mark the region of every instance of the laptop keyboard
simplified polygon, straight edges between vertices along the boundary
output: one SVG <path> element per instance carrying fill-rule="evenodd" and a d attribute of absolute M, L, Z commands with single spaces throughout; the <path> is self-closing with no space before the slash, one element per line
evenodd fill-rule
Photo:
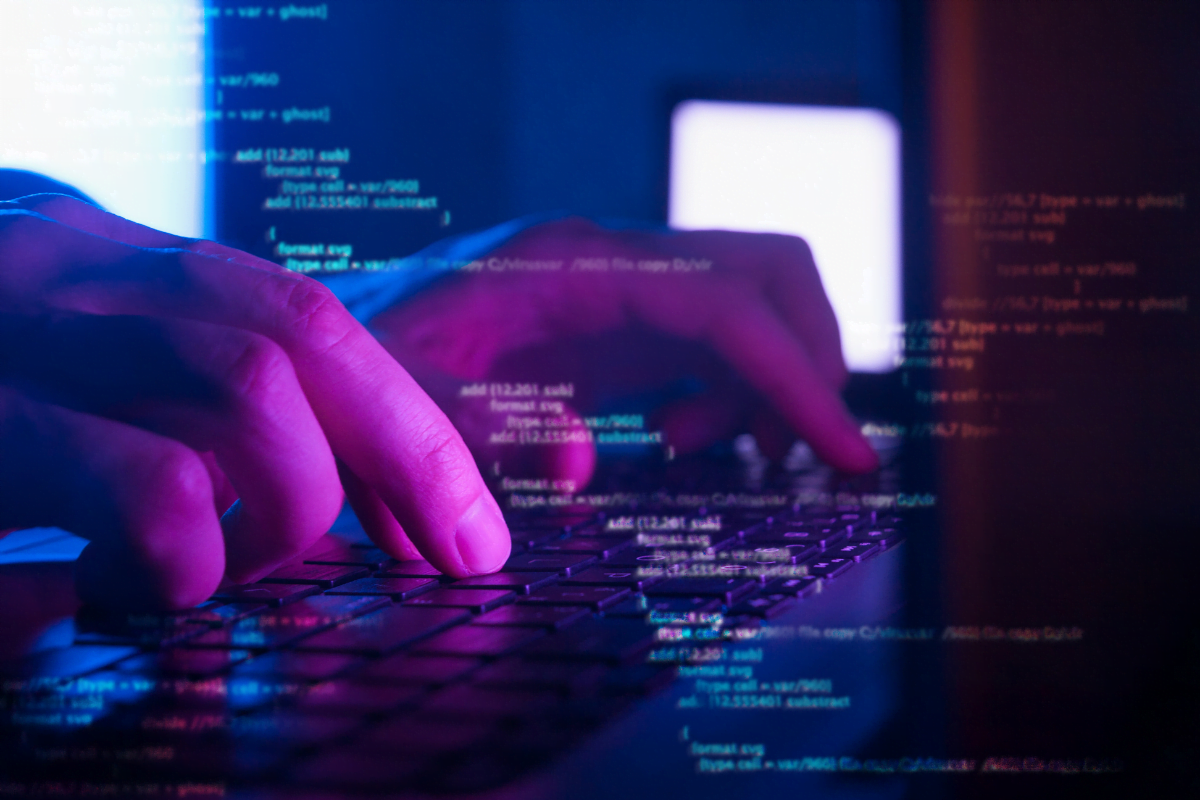
<path fill-rule="evenodd" d="M 663 621 L 701 619 L 727 626 L 753 626 L 786 612 L 831 579 L 902 541 L 897 517 L 853 507 L 711 512 L 609 507 L 602 513 L 578 508 L 511 515 L 512 555 L 500 573 L 452 581 L 423 561 L 396 561 L 377 548 L 330 535 L 256 584 L 224 589 L 195 609 L 167 615 L 133 615 L 116 619 L 85 610 L 77 618 L 75 642 L 53 667 L 43 661 L 24 664 L 4 680 L 5 718 L 0 741 L 10 774 L 78 776 L 78 780 L 210 780 L 234 786 L 306 786 L 346 794 L 410 788 L 434 792 L 472 791 L 505 783 L 557 756 L 639 700 L 669 684 L 677 662 L 651 658 Z M 98 745 L 128 758 L 87 761 Z"/>

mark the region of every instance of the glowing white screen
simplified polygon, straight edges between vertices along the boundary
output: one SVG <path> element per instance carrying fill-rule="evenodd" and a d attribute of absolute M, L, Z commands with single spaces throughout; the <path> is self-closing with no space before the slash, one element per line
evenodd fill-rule
<path fill-rule="evenodd" d="M 871 109 L 697 101 L 688 101 L 676 107 L 672 121 L 669 203 L 669 224 L 678 229 L 717 229 L 794 234 L 803 237 L 811 247 L 824 286 L 839 321 L 844 357 L 852 372 L 882 372 L 894 369 L 900 352 L 896 331 L 901 321 L 900 158 L 899 127 L 889 114 Z"/>
<path fill-rule="evenodd" d="M 204 234 L 204 8 L 195 0 L 123 0 L 119 2 L 55 0 L 0 0 L 0 166 L 35 171 L 79 188 L 110 211 L 153 227 L 189 237 Z"/>

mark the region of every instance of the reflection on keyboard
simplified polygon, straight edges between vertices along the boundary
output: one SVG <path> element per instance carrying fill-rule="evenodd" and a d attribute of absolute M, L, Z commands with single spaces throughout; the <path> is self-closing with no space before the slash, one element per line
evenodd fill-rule
<path fill-rule="evenodd" d="M 313 786 L 344 795 L 410 788 L 436 792 L 473 791 L 505 783 L 563 753 L 633 703 L 671 682 L 677 665 L 647 659 L 663 622 L 706 617 L 745 627 L 775 617 L 850 568 L 901 542 L 896 517 L 855 507 L 720 512 L 609 508 L 604 513 L 576 507 L 511 515 L 513 553 L 501 573 L 452 581 L 422 561 L 397 562 L 379 549 L 330 535 L 258 583 L 219 591 L 210 601 L 185 612 L 112 618 L 85 610 L 78 618 L 76 643 L 49 663 L 45 658 L 11 668 L 4 684 L 6 719 L 0 731 L 5 774 L 39 780 L 111 781 L 115 769 L 125 786 L 154 781 L 217 781 L 230 786 Z"/>

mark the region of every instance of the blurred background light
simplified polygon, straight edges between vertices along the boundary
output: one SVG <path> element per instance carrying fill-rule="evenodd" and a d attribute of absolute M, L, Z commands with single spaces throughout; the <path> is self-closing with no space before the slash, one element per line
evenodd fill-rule
<path fill-rule="evenodd" d="M 678 104 L 672 116 L 668 223 L 678 229 L 717 229 L 794 234 L 803 237 L 811 247 L 824 286 L 839 321 L 844 357 L 852 372 L 885 372 L 894 369 L 900 356 L 902 308 L 901 287 L 900 138 L 898 123 L 887 113 L 873 109 L 706 101 L 696 100 Z"/>
<path fill-rule="evenodd" d="M 164 0 L 123 0 L 119 2 L 69 2 L 65 0 L 0 0 L 0 139 L 0 166 L 35 171 L 76 187 L 111 211 L 144 224 L 188 237 L 205 235 L 205 8 L 195 2 Z"/>

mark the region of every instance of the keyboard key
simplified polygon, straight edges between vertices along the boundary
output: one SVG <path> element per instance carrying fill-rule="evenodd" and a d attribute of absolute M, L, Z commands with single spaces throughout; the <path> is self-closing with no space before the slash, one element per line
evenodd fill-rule
<path fill-rule="evenodd" d="M 504 735 L 495 742 L 495 751 L 478 754 L 482 758 L 490 756 L 499 760 L 499 767 L 526 762 L 543 763 L 556 755 L 572 749 L 585 737 L 587 728 L 595 726 L 572 724 L 581 717 L 572 713 L 578 705 L 568 693 L 568 697 L 554 709 L 553 716 L 522 720 L 505 728 Z M 482 788 L 496 784 L 484 784 Z"/>
<path fill-rule="evenodd" d="M 904 539 L 903 535 L 894 528 L 865 528 L 857 530 L 850 536 L 849 541 L 854 542 L 877 542 L 884 550 L 889 549 Z"/>
<path fill-rule="evenodd" d="M 553 586 L 541 589 L 528 596 L 518 598 L 516 603 L 523 604 L 566 605 L 577 605 L 586 606 L 598 611 L 617 604 L 632 594 L 628 588 L 616 586 Z"/>
<path fill-rule="evenodd" d="M 215 713 L 237 713 L 253 709 L 274 708 L 291 701 L 307 688 L 309 682 L 273 676 L 231 676 L 224 678 L 206 678 L 192 681 L 177 679 L 159 682 L 156 696 L 139 708 L 157 713 L 176 711 L 208 710 Z"/>
<path fill-rule="evenodd" d="M 442 685 L 456 681 L 476 669 L 482 663 L 479 659 L 460 657 L 419 657 L 404 653 L 368 662 L 366 667 L 357 672 L 354 676 L 356 680 L 370 682 L 411 684 L 427 686 Z"/>
<path fill-rule="evenodd" d="M 263 603 L 272 607 L 278 607 L 295 602 L 316 594 L 321 590 L 316 585 L 258 584 L 234 585 L 220 589 L 213 595 L 213 599 L 229 602 L 246 602 Z"/>
<path fill-rule="evenodd" d="M 561 533 L 566 530 L 567 522 L 562 518 L 555 516 L 540 517 L 523 514 L 509 520 L 510 530 L 516 528 L 520 530 L 539 531 L 550 531 Z"/>
<path fill-rule="evenodd" d="M 429 698 L 421 709 L 422 715 L 470 719 L 513 720 L 538 716 L 559 704 L 560 700 L 558 693 L 542 689 L 504 689 L 464 684 L 446 688 Z"/>
<path fill-rule="evenodd" d="M 764 560 L 778 558 L 781 563 L 795 564 L 819 554 L 821 550 L 820 546 L 814 542 L 788 543 L 762 543 L 756 542 L 751 552 L 759 560 Z"/>
<path fill-rule="evenodd" d="M 729 577 L 761 576 L 764 572 L 764 568 L 790 566 L 792 562 L 785 549 L 776 547 L 751 549 L 743 547 L 723 553 L 721 558 L 716 563 L 719 571 Z"/>
<path fill-rule="evenodd" d="M 204 678 L 223 673 L 233 666 L 246 661 L 253 654 L 247 650 L 225 649 L 199 649 L 171 648 L 166 650 L 138 655 L 115 664 L 114 669 L 126 673 L 175 677 Z"/>
<path fill-rule="evenodd" d="M 394 601 L 406 600 L 439 587 L 439 582 L 433 578 L 366 577 L 347 583 L 327 591 L 325 595 L 381 595 L 390 597 Z"/>
<path fill-rule="evenodd" d="M 405 607 L 439 607 L 467 609 L 477 613 L 481 613 L 513 601 L 517 596 L 515 592 L 502 590 L 440 588 L 403 602 Z"/>
<path fill-rule="evenodd" d="M 296 763 L 290 777 L 295 784 L 333 790 L 342 796 L 344 792 L 371 794 L 392 792 L 399 786 L 410 785 L 428 768 L 428 762 L 410 756 L 407 752 L 378 753 L 366 752 L 352 745 L 323 751 Z"/>
<path fill-rule="evenodd" d="M 343 537 L 327 533 L 321 537 L 306 550 L 291 561 L 296 562 L 305 562 L 317 559 L 326 555 L 333 556 L 342 554 L 350 551 L 352 544 Z"/>
<path fill-rule="evenodd" d="M 800 599 L 808 596 L 821 590 L 821 579 L 813 574 L 799 577 L 779 579 L 769 583 L 763 587 L 762 592 L 769 595 L 782 594 L 794 596 Z"/>
<path fill-rule="evenodd" d="M 194 621 L 187 614 L 131 613 L 107 613 L 85 607 L 76 615 L 74 643 L 80 645 L 127 645 L 147 647 L 167 647 L 201 635 L 211 629 L 212 625 Z"/>
<path fill-rule="evenodd" d="M 376 655 L 385 654 L 467 620 L 470 616 L 466 611 L 449 608 L 414 608 L 408 605 L 394 605 L 343 623 L 336 628 L 313 636 L 298 644 L 301 650 Z"/>
<path fill-rule="evenodd" d="M 360 566 L 372 571 L 381 570 L 398 562 L 382 550 L 373 547 L 347 546 L 343 548 L 330 550 L 316 556 L 303 556 L 301 560 L 308 564 L 316 564 L 350 566 Z"/>
<path fill-rule="evenodd" d="M 194 607 L 175 611 L 124 612 L 112 611 L 90 606 L 83 606 L 75 616 L 75 630 L 97 628 L 130 626 L 149 628 L 186 623 L 209 624 L 217 627 L 222 623 L 214 614 L 215 610 L 225 605 L 223 601 L 210 599 Z"/>
<path fill-rule="evenodd" d="M 770 525 L 776 518 L 780 512 L 754 511 L 736 511 L 722 513 L 722 530 L 730 531 L 742 536 L 750 531 Z"/>
<path fill-rule="evenodd" d="M 573 576 L 561 579 L 559 585 L 565 586 L 584 585 L 613 586 L 622 586 L 635 591 L 643 591 L 648 587 L 664 579 L 665 575 L 657 574 L 648 575 L 644 574 L 639 575 L 636 568 L 613 567 L 607 564 L 602 564 L 587 569 Z"/>
<path fill-rule="evenodd" d="M 705 612 L 720 611 L 722 603 L 720 599 L 709 597 L 638 597 L 625 601 L 604 612 L 605 618 L 644 619 L 650 611 L 654 611 L 670 613 Z"/>
<path fill-rule="evenodd" d="M 353 543 L 340 536 L 329 534 L 322 537 L 307 550 L 291 561 L 294 562 L 316 564 L 327 564 L 349 566 L 362 566 L 374 570 L 396 561 L 378 548 L 370 544 Z"/>
<path fill-rule="evenodd" d="M 136 675 L 110 668 L 73 679 L 42 680 L 40 676 L 31 676 L 34 680 L 5 682 L 4 693 L 6 732 L 25 727 L 26 723 L 16 722 L 7 711 L 43 713 L 51 706 L 64 709 L 72 707 L 85 708 L 89 714 L 98 715 L 116 705 L 127 705 L 145 701 L 157 692 L 162 682 L 149 675 Z"/>
<path fill-rule="evenodd" d="M 362 662 L 360 658 L 350 655 L 327 653 L 297 652 L 289 650 L 269 653 L 251 659 L 233 668 L 229 673 L 234 677 L 263 676 L 274 676 L 295 680 L 310 681 L 327 680 Z"/>
<path fill-rule="evenodd" d="M 494 742 L 494 749 L 480 749 L 464 754 L 456 760 L 453 770 L 439 770 L 430 775 L 428 784 L 432 794 L 457 797 L 468 796 L 484 796 L 489 790 L 515 783 L 528 769 L 527 764 L 538 762 L 539 754 L 523 753 L 520 760 L 505 755 L 511 734 L 507 731 Z M 511 720 L 505 726 L 511 727 Z"/>
<path fill-rule="evenodd" d="M 278 611 L 264 612 L 264 616 L 269 615 L 278 620 L 303 617 L 313 615 L 320 617 L 322 621 L 331 621 L 336 624 L 370 612 L 391 605 L 387 598 L 362 596 L 316 596 L 282 608 Z"/>
<path fill-rule="evenodd" d="M 270 607 L 267 603 L 251 602 L 225 602 L 206 613 L 212 618 L 215 627 L 222 627 L 266 611 Z"/>
<path fill-rule="evenodd" d="M 638 538 L 650 546 L 654 546 L 660 549 L 687 549 L 687 550 L 714 552 L 731 546 L 741 544 L 741 538 L 736 532 L 718 530 L 689 532 L 685 534 L 676 534 L 670 538 L 679 540 L 677 544 L 649 545 L 653 541 L 654 534 L 644 535 Z"/>
<path fill-rule="evenodd" d="M 786 528 L 770 529 L 761 533 L 756 533 L 747 537 L 747 543 L 752 542 L 756 544 L 772 542 L 785 544 L 806 542 L 815 544 L 822 549 L 827 549 L 834 544 L 848 537 L 848 530 L 844 527 L 834 528 L 818 527 Z"/>
<path fill-rule="evenodd" d="M 370 571 L 364 567 L 301 563 L 299 564 L 287 564 L 277 569 L 261 580 L 260 583 L 273 584 L 311 584 L 327 589 L 370 575 Z"/>
<path fill-rule="evenodd" d="M 586 662 L 529 661 L 512 656 L 482 668 L 472 678 L 472 684 L 487 687 L 545 689 L 572 695 L 578 695 L 598 686 L 611 669 L 599 664 Z"/>
<path fill-rule="evenodd" d="M 318 595 L 243 620 L 225 628 L 214 630 L 185 643 L 186 647 L 211 647 L 233 649 L 271 649 L 286 645 L 331 627 L 341 622 L 391 604 L 387 598 L 354 596 L 340 597 Z"/>
<path fill-rule="evenodd" d="M 693 558 L 696 553 L 703 553 L 703 549 L 660 550 L 634 547 L 619 553 L 612 558 L 606 560 L 602 566 L 607 567 L 628 567 L 657 570 L 666 569 L 674 565 L 686 563 Z"/>
<path fill-rule="evenodd" d="M 80 643 L 103 643 L 107 638 L 117 642 L 123 640 L 140 640 L 145 645 L 168 646 L 210 628 L 217 628 L 266 610 L 269 606 L 260 602 L 242 602 L 234 603 L 213 599 L 193 608 L 175 612 L 140 612 L 125 614 L 103 612 L 86 607 L 77 614 L 75 619 L 76 641 Z"/>
<path fill-rule="evenodd" d="M 861 562 L 877 554 L 883 550 L 878 542 L 850 542 L 842 543 L 827 551 L 830 555 L 850 558 L 857 562 Z"/>
<path fill-rule="evenodd" d="M 362 752 L 406 755 L 411 754 L 435 754 L 443 756 L 475 747 L 496 734 L 495 721 L 469 718 L 453 721 L 420 712 L 388 720 L 368 730 L 354 743 L 354 747 Z"/>
<path fill-rule="evenodd" d="M 819 510 L 806 510 L 788 521 L 795 524 L 799 524 L 828 527 L 838 523 L 838 518 L 834 509 L 828 508 Z"/>
<path fill-rule="evenodd" d="M 708 597 L 718 598 L 728 606 L 760 586 L 758 582 L 751 579 L 744 578 L 672 577 L 650 588 L 647 592 L 650 597 L 667 596 Z"/>
<path fill-rule="evenodd" d="M 510 527 L 510 532 L 514 552 L 520 552 L 552 541 L 562 536 L 564 532 L 562 529 L 539 529 L 522 526 L 514 529 Z"/>
<path fill-rule="evenodd" d="M 294 703 L 293 708 L 301 713 L 325 713 L 371 715 L 379 716 L 394 712 L 403 707 L 413 707 L 425 691 L 419 686 L 388 685 L 364 683 L 350 680 L 330 680 L 312 686 Z"/>
<path fill-rule="evenodd" d="M 456 580 L 446 585 L 450 588 L 459 589 L 477 588 L 488 589 L 506 589 L 526 594 L 539 588 L 554 583 L 558 578 L 557 574 L 542 572 L 531 572 L 527 573 L 513 572 L 501 572 L 488 575 L 482 575 Z"/>
<path fill-rule="evenodd" d="M 607 529 L 603 522 L 593 521 L 570 527 L 570 533 L 572 537 L 632 538 L 636 537 L 636 531 L 630 530 L 617 530 Z"/>
<path fill-rule="evenodd" d="M 475 618 L 471 623 L 477 625 L 489 625 L 548 628 L 557 630 L 584 619 L 590 618 L 590 611 L 587 607 L 571 606 L 552 606 L 506 605 Z"/>
<path fill-rule="evenodd" d="M 528 553 L 511 557 L 501 570 L 505 572 L 550 572 L 570 575 L 580 571 L 596 561 L 595 556 L 584 554 L 549 554 Z"/>
<path fill-rule="evenodd" d="M 619 668 L 606 670 L 604 675 L 603 690 L 607 693 L 613 694 L 643 696 L 651 694 L 669 685 L 675 679 L 676 669 L 672 666 L 653 664 L 630 664 Z"/>
<path fill-rule="evenodd" d="M 420 560 L 399 561 L 379 572 L 379 577 L 441 577 L 443 574 L 426 561 Z"/>
<path fill-rule="evenodd" d="M 730 616 L 751 616 L 766 619 L 773 619 L 794 607 L 797 601 L 795 597 L 784 594 L 764 594 L 760 593 L 743 600 L 731 607 L 728 612 Z"/>
<path fill-rule="evenodd" d="M 810 576 L 826 579 L 831 579 L 840 575 L 853 566 L 855 562 L 852 558 L 832 557 L 827 558 L 823 557 L 806 565 Z"/>
<path fill-rule="evenodd" d="M 168 703 L 164 706 L 152 703 L 117 710 L 105 717 L 100 726 L 93 726 L 88 732 L 98 736 L 103 730 L 106 735 L 100 743 L 108 744 L 114 732 L 121 738 L 135 738 L 139 741 L 156 745 L 170 743 L 176 746 L 177 751 L 189 749 L 197 740 L 210 739 L 229 739 L 232 733 L 231 723 L 234 718 L 226 709 L 215 707 L 196 707 L 174 706 Z"/>
<path fill-rule="evenodd" d="M 635 538 L 617 538 L 585 537 L 549 542 L 533 548 L 534 553 L 582 553 L 591 554 L 603 559 L 611 558 L 619 552 L 630 547 L 634 544 Z"/>
<path fill-rule="evenodd" d="M 577 661 L 599 661 L 611 663 L 623 663 L 637 657 L 653 644 L 656 628 L 638 620 L 605 618 L 589 620 L 546 637 L 530 645 L 522 654 L 528 658 Z"/>
<path fill-rule="evenodd" d="M 468 657 L 499 657 L 526 645 L 543 636 L 545 631 L 533 628 L 465 625 L 446 631 L 418 645 L 412 652 L 416 654 L 441 655 Z"/>
<path fill-rule="evenodd" d="M 539 517 L 528 517 L 521 521 L 534 527 L 556 527 L 572 530 L 590 525 L 598 517 L 594 511 L 584 508 L 574 511 L 558 511 Z"/>
<path fill-rule="evenodd" d="M 245 742 L 234 742 L 227 739 L 212 741 L 189 741 L 186 747 L 174 747 L 174 757 L 170 762 L 172 770 L 177 774 L 241 784 L 260 782 L 267 775 L 277 770 L 286 758 L 286 752 L 277 747 L 253 747 Z"/>
<path fill-rule="evenodd" d="M 311 714 L 296 712 L 280 712 L 271 710 L 244 716 L 235 716 L 229 720 L 229 730 L 237 740 L 262 743 L 269 746 L 312 747 L 344 736 L 362 725 L 362 718 L 357 715 Z"/>

